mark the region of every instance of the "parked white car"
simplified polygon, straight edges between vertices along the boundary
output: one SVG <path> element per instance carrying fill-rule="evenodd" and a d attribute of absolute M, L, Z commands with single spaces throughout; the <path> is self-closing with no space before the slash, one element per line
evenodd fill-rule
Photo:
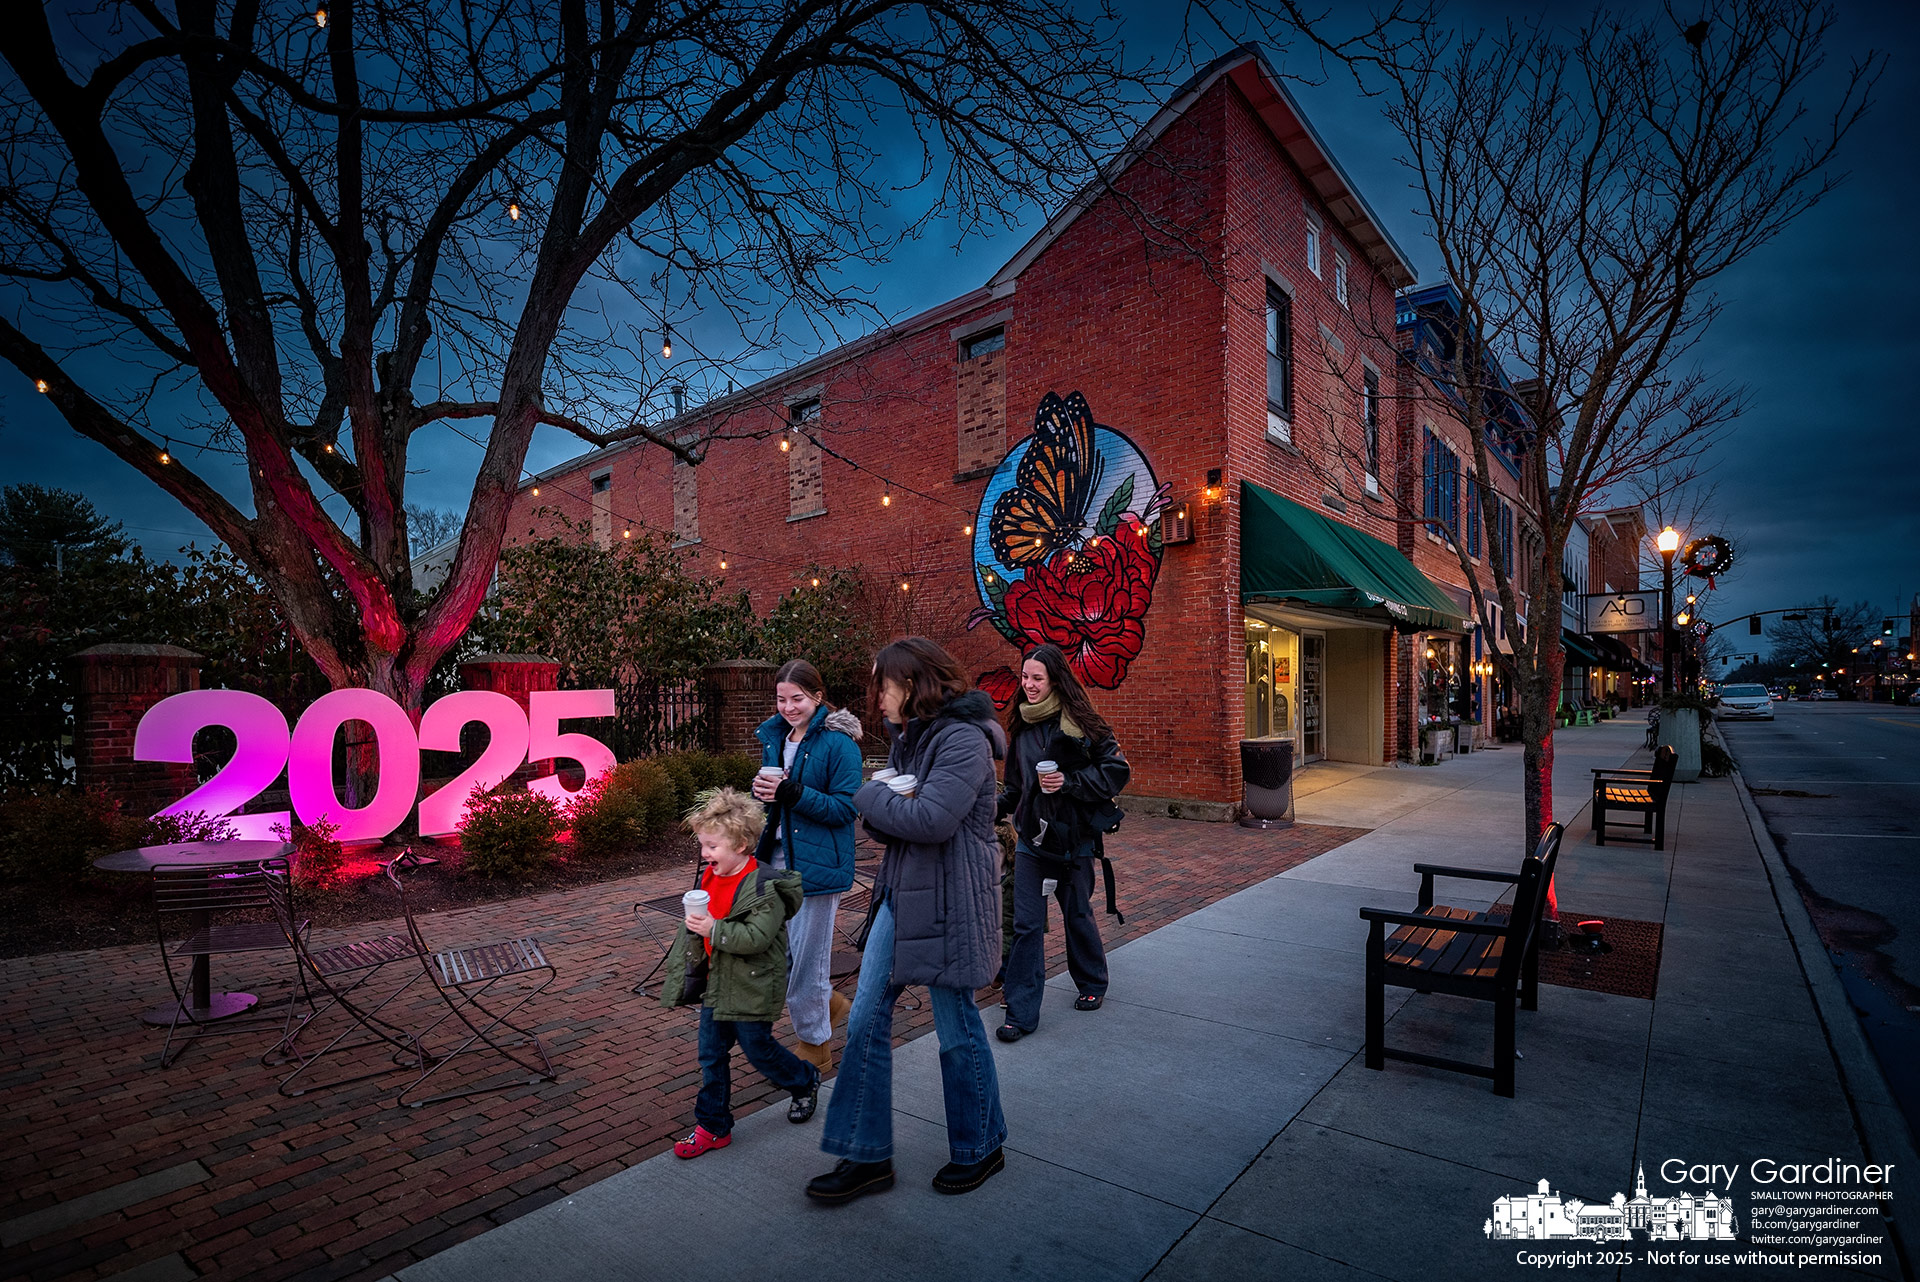
<path fill-rule="evenodd" d="M 1744 719 L 1774 720 L 1773 699 L 1766 687 L 1758 684 L 1739 684 L 1722 686 L 1715 715 L 1723 720 Z"/>

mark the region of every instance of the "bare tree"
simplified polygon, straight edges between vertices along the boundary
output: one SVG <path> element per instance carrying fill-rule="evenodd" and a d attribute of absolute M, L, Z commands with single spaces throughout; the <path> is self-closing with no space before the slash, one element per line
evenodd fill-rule
<path fill-rule="evenodd" d="M 897 240 L 951 216 L 965 233 L 1078 189 L 1115 145 L 1155 81 L 1126 67 L 1110 14 L 1081 19 L 1045 0 L 786 0 L 758 5 L 515 0 L 473 7 L 318 0 L 296 19 L 248 0 L 132 0 L 63 12 L 28 4 L 1 23 L 0 276 L 7 284 L 0 354 L 47 394 L 64 419 L 181 501 L 269 585 L 300 641 L 335 685 L 368 685 L 417 710 L 430 670 L 464 632 L 487 591 L 534 428 L 550 424 L 596 446 L 640 438 L 696 462 L 716 434 L 766 430 L 722 415 L 705 437 L 666 427 L 668 388 L 726 370 L 680 342 L 676 361 L 647 359 L 691 306 L 735 308 L 749 351 L 862 306 L 838 269 L 880 260 Z M 481 424 L 483 454 L 445 590 L 425 601 L 411 587 L 405 482 L 415 433 Z M 919 186 L 927 199 L 896 218 L 882 216 L 894 193 Z"/>
<path fill-rule="evenodd" d="M 1444 274 L 1459 296 L 1464 342 L 1455 392 L 1470 406 L 1501 391 L 1474 362 L 1482 346 L 1515 374 L 1533 426 L 1523 459 L 1533 594 L 1529 615 L 1516 581 L 1525 572 L 1494 557 L 1469 577 L 1483 625 L 1490 600 L 1530 625 L 1514 654 L 1496 656 L 1521 694 L 1527 844 L 1553 820 L 1553 730 L 1564 662 L 1556 596 L 1565 545 L 1573 523 L 1631 480 L 1662 468 L 1679 475 L 1730 426 L 1742 407 L 1741 394 L 1702 371 L 1702 342 L 1720 308 L 1716 282 L 1834 188 L 1837 150 L 1866 107 L 1883 60 L 1874 55 L 1819 83 L 1833 12 L 1814 0 L 1737 0 L 1697 23 L 1668 8 L 1647 20 L 1600 12 L 1574 31 L 1531 24 L 1470 36 L 1431 31 L 1423 55 L 1394 60 L 1396 93 L 1387 104 L 1433 232 Z M 1478 474 L 1489 475 L 1485 433 L 1471 432 Z M 1483 528 L 1497 517 L 1492 489 L 1480 488 Z"/>
<path fill-rule="evenodd" d="M 434 507 L 408 502 L 405 506 L 406 521 L 412 554 L 416 555 L 452 540 L 460 534 L 464 524 L 460 515 L 450 509 Z"/>

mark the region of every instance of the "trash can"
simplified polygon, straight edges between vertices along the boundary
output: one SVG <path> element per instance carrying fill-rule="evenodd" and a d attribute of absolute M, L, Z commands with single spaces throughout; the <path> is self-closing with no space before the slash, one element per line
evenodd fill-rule
<path fill-rule="evenodd" d="M 1243 826 L 1266 829 L 1288 828 L 1292 826 L 1293 795 L 1292 778 L 1294 744 L 1291 738 L 1274 737 L 1242 740 L 1240 745 L 1244 786 L 1244 813 L 1238 822 Z"/>

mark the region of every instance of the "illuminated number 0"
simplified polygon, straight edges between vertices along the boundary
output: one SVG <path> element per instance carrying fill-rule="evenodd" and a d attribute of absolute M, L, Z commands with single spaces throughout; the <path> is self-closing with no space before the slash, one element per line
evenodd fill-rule
<path fill-rule="evenodd" d="M 303 823 L 310 824 L 324 818 L 337 825 L 335 839 L 344 842 L 379 840 L 399 827 L 413 808 L 418 793 L 420 768 L 418 742 L 410 717 L 394 700 L 374 690 L 349 688 L 332 691 L 316 700 L 302 715 L 292 734 L 289 761 L 289 787 L 292 806 Z M 340 802 L 332 782 L 332 751 L 337 730 L 351 719 L 371 725 L 379 752 L 378 782 L 373 799 L 359 809 L 349 809 Z"/>

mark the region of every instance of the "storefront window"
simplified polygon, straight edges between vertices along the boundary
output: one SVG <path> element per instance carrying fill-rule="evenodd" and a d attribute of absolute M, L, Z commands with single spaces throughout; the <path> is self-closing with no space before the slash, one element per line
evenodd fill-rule
<path fill-rule="evenodd" d="M 1288 737 L 1296 733 L 1298 634 L 1258 620 L 1248 619 L 1245 626 L 1246 683 L 1245 732 L 1247 737 Z"/>
<path fill-rule="evenodd" d="M 1420 718 L 1423 724 L 1450 721 L 1468 721 L 1474 719 L 1473 696 L 1463 639 L 1443 636 L 1428 636 L 1416 668 L 1419 673 Z"/>

